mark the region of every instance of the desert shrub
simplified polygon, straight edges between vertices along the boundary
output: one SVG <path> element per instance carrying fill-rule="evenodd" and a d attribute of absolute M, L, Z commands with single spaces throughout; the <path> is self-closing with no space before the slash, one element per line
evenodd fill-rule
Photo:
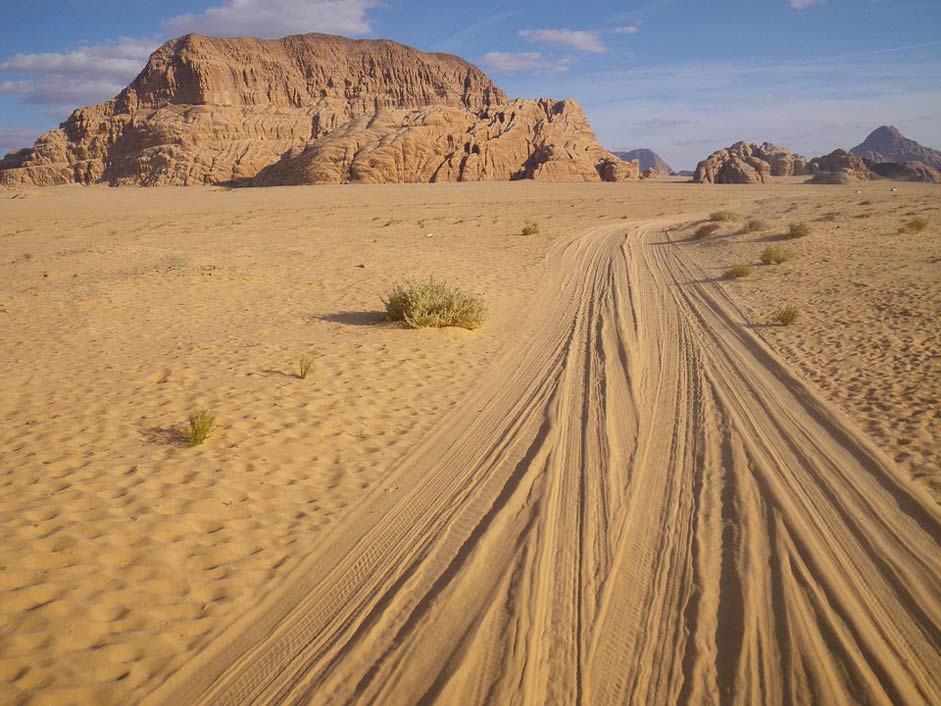
<path fill-rule="evenodd" d="M 762 231 L 768 229 L 768 224 L 763 220 L 754 218 L 750 218 L 745 222 L 744 231 L 747 233 Z"/>
<path fill-rule="evenodd" d="M 187 260 L 185 257 L 177 255 L 166 257 L 165 263 L 167 267 L 172 269 L 176 269 L 183 268 L 187 266 Z"/>
<path fill-rule="evenodd" d="M 737 263 L 731 265 L 723 271 L 722 275 L 724 279 L 736 279 L 748 276 L 752 274 L 752 268 L 744 264 Z"/>
<path fill-rule="evenodd" d="M 203 443 L 217 428 L 215 421 L 215 416 L 207 409 L 201 408 L 190 412 L 188 419 L 188 425 L 181 430 L 182 437 L 188 442 L 190 446 L 197 446 Z"/>
<path fill-rule="evenodd" d="M 487 311 L 482 299 L 433 278 L 422 281 L 409 281 L 402 285 L 395 285 L 383 300 L 387 314 L 387 319 L 391 321 L 402 321 L 413 328 L 454 326 L 472 330 L 481 326 L 486 317 Z"/>
<path fill-rule="evenodd" d="M 526 221 L 521 231 L 521 235 L 526 236 L 537 235 L 540 231 L 539 225 L 537 223 L 530 221 Z"/>
<path fill-rule="evenodd" d="M 709 224 L 704 224 L 698 227 L 694 234 L 694 238 L 701 239 L 708 237 L 717 233 L 720 229 L 720 225 L 717 223 L 707 223 Z"/>
<path fill-rule="evenodd" d="M 777 265 L 787 261 L 794 257 L 793 252 L 779 246 L 767 246 L 761 254 L 760 260 L 762 264 L 769 265 L 773 264 Z"/>
<path fill-rule="evenodd" d="M 721 210 L 711 213 L 709 219 L 714 222 L 738 222 L 742 220 L 742 216 L 730 210 Z"/>
<path fill-rule="evenodd" d="M 907 222 L 898 232 L 906 234 L 912 234 L 921 232 L 926 229 L 929 223 L 929 219 L 926 217 L 916 217 Z"/>
<path fill-rule="evenodd" d="M 782 306 L 777 309 L 773 318 L 784 326 L 789 326 L 795 323 L 799 316 L 799 311 L 796 307 L 790 306 Z"/>
<path fill-rule="evenodd" d="M 790 223 L 786 235 L 787 239 L 796 239 L 808 236 L 811 232 L 810 226 L 803 222 L 797 223 Z"/>
<path fill-rule="evenodd" d="M 303 380 L 306 378 L 312 367 L 315 355 L 307 353 L 300 356 L 298 363 L 298 377 Z"/>

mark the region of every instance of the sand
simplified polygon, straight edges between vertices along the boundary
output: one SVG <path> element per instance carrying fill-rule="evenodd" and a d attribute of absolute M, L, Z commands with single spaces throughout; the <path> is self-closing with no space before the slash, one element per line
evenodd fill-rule
<path fill-rule="evenodd" d="M 894 234 L 907 212 L 937 213 L 937 187 L 871 185 L 870 207 L 849 187 L 705 187 L 667 182 L 617 185 L 490 184 L 272 189 L 56 189 L 0 198 L 0 485 L 0 702 L 37 704 L 450 703 L 932 703 L 941 698 L 938 399 L 939 222 L 917 237 Z M 436 274 L 486 297 L 492 314 L 480 331 L 414 331 L 382 322 L 380 296 L 391 283 L 414 274 Z M 714 277 L 727 260 L 750 257 L 773 232 L 689 242 L 692 224 L 722 206 L 781 223 L 805 219 L 820 229 L 794 246 L 800 259 L 729 284 Z M 221 428 L 198 449 L 181 445 L 172 430 L 199 404 L 215 411 Z M 783 297 L 807 314 L 795 328 L 768 327 L 768 310 Z M 317 354 L 307 381 L 294 376 L 297 357 Z M 525 219 L 540 222 L 539 236 L 518 236 Z"/>

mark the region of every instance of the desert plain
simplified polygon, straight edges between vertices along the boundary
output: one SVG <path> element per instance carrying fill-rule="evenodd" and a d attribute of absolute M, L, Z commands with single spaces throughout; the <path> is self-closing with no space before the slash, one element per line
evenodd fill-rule
<path fill-rule="evenodd" d="M 608 184 L 493 183 L 292 187 L 258 189 L 61 187 L 0 192 L 0 703 L 14 705 L 310 703 L 439 704 L 937 704 L 941 698 L 941 336 L 941 201 L 935 184 L 900 184 L 716 186 L 666 180 Z M 396 281 L 432 275 L 483 297 L 490 313 L 481 329 L 414 329 L 384 320 L 382 297 Z M 191 409 L 211 409 L 219 426 L 204 444 L 189 448 L 177 433 Z M 696 240 L 694 231 L 722 208 L 766 222 L 767 229 L 744 233 L 743 222 L 723 222 L 715 235 Z M 793 258 L 775 266 L 758 261 L 768 245 L 787 247 Z M 733 262 L 752 267 L 751 275 L 730 281 L 721 274 Z M 773 319 L 781 305 L 800 311 L 791 327 Z M 808 237 L 784 240 L 790 222 L 807 223 Z M 929 220 L 921 232 L 898 232 L 918 216 Z M 296 373 L 303 355 L 314 358 L 306 380 Z M 526 221 L 538 223 L 539 234 L 521 236 Z"/>

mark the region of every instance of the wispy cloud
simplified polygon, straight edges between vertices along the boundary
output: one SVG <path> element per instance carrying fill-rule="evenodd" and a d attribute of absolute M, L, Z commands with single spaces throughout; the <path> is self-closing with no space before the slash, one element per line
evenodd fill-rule
<path fill-rule="evenodd" d="M 539 52 L 510 53 L 506 52 L 490 52 L 482 57 L 480 61 L 481 66 L 487 70 L 495 72 L 518 72 L 523 71 L 553 73 L 563 73 L 569 70 L 571 60 L 566 58 L 551 60 L 546 58 Z"/>
<path fill-rule="evenodd" d="M 630 25 L 616 27 L 613 31 L 614 34 L 625 35 L 631 35 L 636 34 L 640 31 L 638 27 L 635 23 Z"/>
<path fill-rule="evenodd" d="M 822 4 L 824 0 L 788 0 L 791 7 L 798 10 L 802 10 L 816 4 Z"/>
<path fill-rule="evenodd" d="M 606 49 L 604 43 L 596 33 L 585 31 L 565 29 L 525 29 L 519 31 L 518 36 L 528 42 L 552 46 L 561 46 L 568 47 L 577 51 L 593 53 L 604 53 Z"/>
<path fill-rule="evenodd" d="M 195 32 L 217 36 L 248 36 L 274 38 L 313 31 L 358 36 L 368 34 L 373 30 L 366 11 L 378 5 L 378 0 L 226 0 L 197 14 L 189 13 L 174 17 L 163 23 L 163 32 L 173 35 Z"/>
<path fill-rule="evenodd" d="M 8 153 L 34 142 L 41 132 L 39 129 L 27 127 L 16 127 L 0 126 L 0 156 L 4 156 Z"/>
<path fill-rule="evenodd" d="M 26 93 L 33 89 L 35 84 L 31 81 L 25 80 L 17 80 L 15 81 L 8 80 L 0 82 L 0 93 Z"/>

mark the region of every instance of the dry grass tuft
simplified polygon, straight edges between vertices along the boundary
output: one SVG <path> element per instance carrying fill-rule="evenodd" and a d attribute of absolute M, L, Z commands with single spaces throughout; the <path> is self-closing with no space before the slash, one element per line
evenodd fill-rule
<path fill-rule="evenodd" d="M 409 281 L 402 285 L 395 285 L 383 300 L 387 313 L 387 319 L 391 321 L 402 321 L 412 328 L 435 327 L 459 327 L 472 330 L 480 327 L 486 318 L 487 312 L 486 306 L 481 298 L 450 286 L 433 278 L 422 281 Z"/>
<path fill-rule="evenodd" d="M 760 260 L 764 265 L 779 264 L 791 260 L 794 256 L 793 252 L 779 246 L 767 246 L 761 254 Z"/>
<path fill-rule="evenodd" d="M 521 231 L 521 236 L 530 236 L 538 234 L 540 230 L 538 223 L 530 221 L 526 221 Z"/>
<path fill-rule="evenodd" d="M 803 222 L 797 223 L 790 223 L 786 235 L 787 239 L 798 239 L 810 235 L 811 231 L 810 226 Z"/>
<path fill-rule="evenodd" d="M 753 270 L 747 265 L 739 263 L 731 265 L 723 271 L 722 276 L 725 279 L 736 279 L 746 277 L 752 274 Z"/>
<path fill-rule="evenodd" d="M 769 227 L 766 221 L 754 218 L 751 218 L 746 221 L 744 228 L 744 232 L 749 233 L 767 230 Z"/>
<path fill-rule="evenodd" d="M 717 223 L 707 223 L 709 224 L 704 224 L 698 227 L 693 236 L 696 239 L 702 239 L 716 234 L 720 229 L 720 225 Z"/>
<path fill-rule="evenodd" d="M 778 308 L 775 313 L 774 318 L 775 320 L 785 326 L 789 326 L 795 323 L 799 317 L 799 311 L 796 307 L 790 306 L 784 306 Z"/>
<path fill-rule="evenodd" d="M 742 216 L 730 210 L 721 210 L 711 213 L 709 219 L 714 222 L 739 222 L 743 220 Z"/>
<path fill-rule="evenodd" d="M 916 217 L 907 222 L 903 227 L 899 228 L 898 233 L 903 234 L 913 234 L 921 232 L 925 230 L 929 223 L 929 219 L 926 217 Z"/>
<path fill-rule="evenodd" d="M 197 446 L 203 443 L 217 428 L 215 421 L 215 416 L 207 409 L 201 408 L 190 412 L 188 419 L 188 426 L 181 429 L 181 434 L 190 446 Z"/>

